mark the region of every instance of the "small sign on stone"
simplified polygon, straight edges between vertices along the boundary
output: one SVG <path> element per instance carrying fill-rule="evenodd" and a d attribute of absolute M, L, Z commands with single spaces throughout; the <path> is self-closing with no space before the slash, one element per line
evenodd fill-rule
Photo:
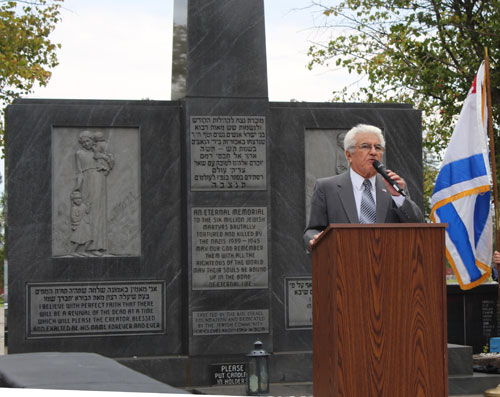
<path fill-rule="evenodd" d="M 212 385 L 242 385 L 246 383 L 246 363 L 229 363 L 224 364 L 211 364 L 211 375 Z"/>

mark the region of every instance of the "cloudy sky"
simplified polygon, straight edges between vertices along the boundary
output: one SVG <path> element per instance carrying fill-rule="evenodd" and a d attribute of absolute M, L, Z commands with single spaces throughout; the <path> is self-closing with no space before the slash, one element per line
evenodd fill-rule
<path fill-rule="evenodd" d="M 65 0 L 61 12 L 62 17 L 51 37 L 54 42 L 62 45 L 58 53 L 59 64 L 53 71 L 52 77 L 47 87 L 38 87 L 27 97 L 38 98 L 82 99 L 135 99 L 170 100 L 170 89 L 173 10 L 173 0 Z M 357 76 L 350 76 L 345 70 L 330 70 L 326 68 L 316 68 L 312 71 L 307 69 L 307 51 L 311 43 L 327 37 L 332 33 L 313 28 L 323 20 L 320 11 L 311 7 L 311 0 L 264 0 L 265 14 L 269 97 L 271 101 L 288 101 L 293 100 L 315 102 L 330 101 L 332 92 L 356 81 Z M 5 176 L 3 159 L 0 159 L 0 173 Z M 4 190 L 2 177 L 0 191 Z"/>
<path fill-rule="evenodd" d="M 64 0 L 61 20 L 51 38 L 63 46 L 58 53 L 60 64 L 53 71 L 53 76 L 47 87 L 37 88 L 30 97 L 42 98 L 105 99 L 137 99 L 170 100 L 170 94 L 173 0 Z M 350 76 L 344 71 L 330 71 L 322 67 L 309 72 L 307 68 L 307 50 L 312 41 L 318 40 L 321 33 L 313 28 L 321 16 L 319 12 L 310 8 L 310 0 L 264 0 L 265 4 L 269 97 L 270 101 L 288 101 L 292 99 L 304 101 L 329 101 L 333 90 L 342 88 Z"/>

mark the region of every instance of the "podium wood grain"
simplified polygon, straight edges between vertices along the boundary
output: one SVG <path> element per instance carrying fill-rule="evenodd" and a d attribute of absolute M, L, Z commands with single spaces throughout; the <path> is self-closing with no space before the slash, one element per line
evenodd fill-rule
<path fill-rule="evenodd" d="M 417 397 L 430 396 L 447 397 L 447 357 L 444 225 L 414 224 L 339 225 L 329 227 L 313 249 L 313 311 L 314 397 L 347 396 L 408 396 Z"/>

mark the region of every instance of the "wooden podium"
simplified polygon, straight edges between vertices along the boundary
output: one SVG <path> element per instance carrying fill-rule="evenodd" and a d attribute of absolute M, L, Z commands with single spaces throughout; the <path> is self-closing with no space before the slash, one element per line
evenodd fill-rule
<path fill-rule="evenodd" d="M 448 386 L 445 261 L 444 224 L 335 224 L 328 227 L 313 248 L 313 343 L 314 397 L 345 396 L 349 397 L 376 396 L 446 397 Z"/>

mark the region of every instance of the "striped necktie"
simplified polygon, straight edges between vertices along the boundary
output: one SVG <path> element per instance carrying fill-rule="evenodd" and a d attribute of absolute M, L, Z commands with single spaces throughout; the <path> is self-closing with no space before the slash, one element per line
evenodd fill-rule
<path fill-rule="evenodd" d="M 365 179 L 363 183 L 364 189 L 362 196 L 361 204 L 360 209 L 360 223 L 365 224 L 371 224 L 376 222 L 376 206 L 375 202 L 371 193 L 371 183 L 369 179 Z"/>

